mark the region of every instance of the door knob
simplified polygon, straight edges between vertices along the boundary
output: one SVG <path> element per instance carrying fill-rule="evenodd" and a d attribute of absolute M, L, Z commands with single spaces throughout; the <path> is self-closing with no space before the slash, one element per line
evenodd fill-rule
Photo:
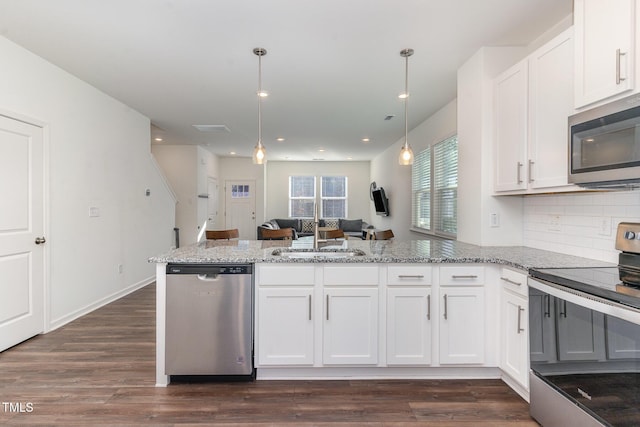
<path fill-rule="evenodd" d="M 46 241 L 47 240 L 43 237 L 36 237 L 35 242 L 35 244 L 44 244 Z"/>

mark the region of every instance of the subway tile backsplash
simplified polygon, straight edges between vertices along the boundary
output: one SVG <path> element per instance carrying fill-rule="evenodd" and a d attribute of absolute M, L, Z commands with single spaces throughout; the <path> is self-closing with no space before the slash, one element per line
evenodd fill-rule
<path fill-rule="evenodd" d="M 640 190 L 632 191 L 606 192 L 591 192 L 562 194 L 526 196 L 524 200 L 524 245 L 530 247 L 617 263 L 619 253 L 615 249 L 615 238 L 617 225 L 621 222 L 640 222 Z"/>

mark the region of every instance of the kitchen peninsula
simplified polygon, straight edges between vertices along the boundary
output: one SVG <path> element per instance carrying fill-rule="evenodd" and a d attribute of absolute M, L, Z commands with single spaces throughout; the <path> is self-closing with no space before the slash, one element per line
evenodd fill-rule
<path fill-rule="evenodd" d="M 165 353 L 166 268 L 168 264 L 254 264 L 255 320 L 254 356 L 258 379 L 311 378 L 502 378 L 528 401 L 528 352 L 527 273 L 530 268 L 609 266 L 604 262 L 524 247 L 482 247 L 449 240 L 434 239 L 407 241 L 370 241 L 352 240 L 338 241 L 315 252 L 310 241 L 208 241 L 174 250 L 149 260 L 157 264 L 157 338 L 156 381 L 158 386 L 166 386 L 170 379 L 165 373 Z"/>

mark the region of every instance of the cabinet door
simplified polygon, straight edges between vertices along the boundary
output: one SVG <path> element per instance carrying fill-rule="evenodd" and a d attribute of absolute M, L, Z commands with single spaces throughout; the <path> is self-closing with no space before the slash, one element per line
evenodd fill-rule
<path fill-rule="evenodd" d="M 312 302 L 313 288 L 309 287 L 303 288 L 288 287 L 290 288 L 260 288 L 258 292 L 258 331 L 257 335 L 258 365 L 312 365 L 314 352 L 313 306 Z"/>
<path fill-rule="evenodd" d="M 494 98 L 495 164 L 495 191 L 505 191 L 526 189 L 527 185 L 525 177 L 525 160 L 527 137 L 527 95 L 528 75 L 527 64 L 524 60 L 508 70 L 497 78 L 494 83 Z"/>
<path fill-rule="evenodd" d="M 574 0 L 575 53 L 575 107 L 579 108 L 584 106 L 630 90 L 634 89 L 634 70 L 635 0 L 617 0 L 613 1 L 593 0 Z"/>
<path fill-rule="evenodd" d="M 561 299 L 556 299 L 557 327 L 558 359 L 565 361 L 571 361 L 586 360 L 590 361 L 603 360 L 605 356 L 604 321 L 604 314 L 589 309 L 566 301 Z"/>
<path fill-rule="evenodd" d="M 440 299 L 440 306 L 439 351 L 441 364 L 484 364 L 485 352 L 484 345 L 485 325 L 484 302 L 484 289 L 480 287 L 449 287 L 441 289 L 443 293 Z"/>
<path fill-rule="evenodd" d="M 573 112 L 573 48 L 572 29 L 568 29 L 529 57 L 529 127 L 527 173 L 529 188 L 544 188 L 568 185 L 568 118 Z"/>
<path fill-rule="evenodd" d="M 502 330 L 501 349 L 502 358 L 501 369 L 526 388 L 528 388 L 528 375 L 529 361 L 527 339 L 528 341 L 528 303 L 526 299 L 521 296 L 516 295 L 503 289 L 502 294 L 502 301 L 501 326 Z"/>
<path fill-rule="evenodd" d="M 324 365 L 339 364 L 377 364 L 378 360 L 378 288 L 331 288 L 324 291 L 323 361 Z"/>
<path fill-rule="evenodd" d="M 431 363 L 431 288 L 415 287 L 413 288 L 388 288 L 387 293 L 387 329 L 386 340 L 388 365 L 427 365 Z"/>
<path fill-rule="evenodd" d="M 608 359 L 640 359 L 640 350 L 639 346 L 640 340 L 640 328 L 636 324 L 611 316 L 606 316 L 607 352 Z"/>
<path fill-rule="evenodd" d="M 555 316 L 555 308 L 554 297 L 548 294 L 541 292 L 536 289 L 529 288 L 529 324 L 530 338 L 529 336 L 530 358 L 531 362 L 553 362 L 557 360 L 556 351 Z"/>

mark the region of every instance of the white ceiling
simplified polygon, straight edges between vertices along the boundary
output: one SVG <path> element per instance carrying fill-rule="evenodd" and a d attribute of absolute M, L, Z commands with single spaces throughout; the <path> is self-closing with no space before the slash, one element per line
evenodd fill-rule
<path fill-rule="evenodd" d="M 250 156 L 257 139 L 257 78 L 258 58 L 251 52 L 256 46 L 268 49 L 263 59 L 263 88 L 271 94 L 263 102 L 263 139 L 270 160 L 347 160 L 369 160 L 404 136 L 404 108 L 397 96 L 404 88 L 404 60 L 399 53 L 404 47 L 416 50 L 409 60 L 409 129 L 413 128 L 456 96 L 456 69 L 482 45 L 525 45 L 572 12 L 572 0 L 51 0 L 0 0 L 0 34 L 41 56 L 148 116 L 154 125 L 151 132 L 161 134 L 165 143 L 200 144 L 219 155 Z M 231 132 L 203 133 L 191 127 L 195 124 L 223 124 Z M 392 120 L 384 121 L 386 115 L 396 115 Z M 368 136 L 370 143 L 360 141 Z"/>

